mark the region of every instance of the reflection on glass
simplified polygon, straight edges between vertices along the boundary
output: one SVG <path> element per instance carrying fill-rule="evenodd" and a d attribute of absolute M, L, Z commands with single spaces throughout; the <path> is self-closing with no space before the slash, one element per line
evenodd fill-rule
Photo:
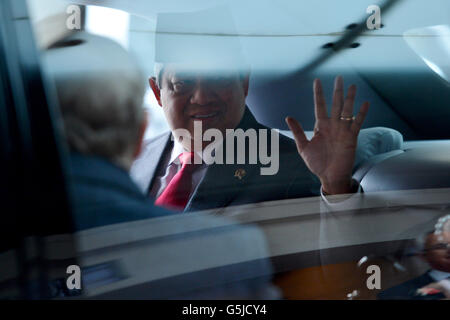
<path fill-rule="evenodd" d="M 403 35 L 404 39 L 413 51 L 422 58 L 429 67 L 442 78 L 448 82 L 450 82 L 450 64 L 449 60 L 450 52 L 450 25 L 438 25 L 434 26 L 414 29 L 406 31 Z"/>

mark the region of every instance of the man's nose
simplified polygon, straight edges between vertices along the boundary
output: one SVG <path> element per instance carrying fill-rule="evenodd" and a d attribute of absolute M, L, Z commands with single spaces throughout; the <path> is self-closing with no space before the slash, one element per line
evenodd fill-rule
<path fill-rule="evenodd" d="M 214 91 L 208 84 L 202 81 L 199 81 L 196 85 L 193 91 L 191 98 L 191 104 L 206 105 L 216 100 L 216 95 Z"/>

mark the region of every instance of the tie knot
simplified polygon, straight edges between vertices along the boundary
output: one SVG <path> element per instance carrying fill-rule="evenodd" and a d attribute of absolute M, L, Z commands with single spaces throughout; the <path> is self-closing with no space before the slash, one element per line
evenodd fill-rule
<path fill-rule="evenodd" d="M 179 159 L 183 167 L 190 164 L 194 164 L 194 153 L 192 152 L 183 152 L 179 157 Z"/>

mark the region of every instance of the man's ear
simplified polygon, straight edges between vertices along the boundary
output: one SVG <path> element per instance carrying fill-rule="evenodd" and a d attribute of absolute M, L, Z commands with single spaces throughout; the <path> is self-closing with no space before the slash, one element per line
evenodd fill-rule
<path fill-rule="evenodd" d="M 148 123 L 148 114 L 146 110 L 144 110 L 144 115 L 143 120 L 139 128 L 138 139 L 135 151 L 134 150 L 133 158 L 135 159 L 138 157 L 142 150 L 142 147 L 144 138 Z"/>
<path fill-rule="evenodd" d="M 156 82 L 156 78 L 155 77 L 151 77 L 150 79 L 149 77 L 149 83 L 152 90 L 157 101 L 160 106 L 162 106 L 161 102 L 160 93 L 160 89 Z"/>

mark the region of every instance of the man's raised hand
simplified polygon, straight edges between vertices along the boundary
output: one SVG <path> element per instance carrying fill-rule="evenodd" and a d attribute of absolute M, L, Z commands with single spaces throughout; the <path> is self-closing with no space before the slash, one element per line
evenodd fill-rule
<path fill-rule="evenodd" d="M 331 113 L 330 118 L 328 115 L 325 100 L 321 83 L 319 79 L 314 79 L 314 93 L 315 115 L 316 120 L 314 130 L 314 135 L 311 140 L 307 139 L 303 130 L 298 121 L 291 117 L 287 117 L 286 121 L 294 136 L 298 151 L 308 167 L 320 180 L 322 184 L 323 191 L 328 194 L 335 194 L 348 193 L 352 192 L 351 178 L 354 162 L 358 135 L 369 108 L 369 102 L 363 103 L 356 117 L 353 117 L 353 107 L 356 94 L 356 85 L 351 85 L 348 90 L 346 98 L 344 99 L 343 79 L 339 76 L 335 80 Z"/>

